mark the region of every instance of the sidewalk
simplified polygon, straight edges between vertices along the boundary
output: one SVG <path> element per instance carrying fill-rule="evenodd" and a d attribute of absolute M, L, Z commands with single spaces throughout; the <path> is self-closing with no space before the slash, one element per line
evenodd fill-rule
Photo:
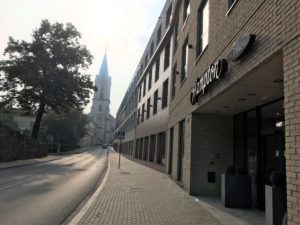
<path fill-rule="evenodd" d="M 194 198 L 190 196 L 178 186 L 166 175 L 122 157 L 121 160 L 121 170 L 118 169 L 118 154 L 110 150 L 109 161 L 109 167 L 107 177 L 102 189 L 98 194 L 86 212 L 77 224 L 83 225 L 102 224 L 108 225 L 111 224 L 135 225 L 152 224 L 171 224 L 191 224 L 216 225 L 221 223 L 211 214 Z"/>

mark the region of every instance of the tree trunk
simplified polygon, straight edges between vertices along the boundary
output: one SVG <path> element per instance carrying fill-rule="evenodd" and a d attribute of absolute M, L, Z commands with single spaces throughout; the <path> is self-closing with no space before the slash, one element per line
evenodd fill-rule
<path fill-rule="evenodd" d="M 37 110 L 37 115 L 34 123 L 31 135 L 32 139 L 37 140 L 37 138 L 40 126 L 41 121 L 45 108 L 45 100 L 43 99 L 41 99 L 38 111 Z"/>

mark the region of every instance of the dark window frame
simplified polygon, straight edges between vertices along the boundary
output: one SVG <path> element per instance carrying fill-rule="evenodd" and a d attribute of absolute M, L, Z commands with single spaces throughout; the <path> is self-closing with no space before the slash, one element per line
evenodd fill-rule
<path fill-rule="evenodd" d="M 158 88 L 154 93 L 153 109 L 153 115 L 157 114 L 157 110 L 158 106 L 157 108 L 158 102 Z"/>
<path fill-rule="evenodd" d="M 169 85 L 169 80 L 168 78 L 163 82 L 163 86 L 162 99 L 162 109 L 168 106 L 168 95 L 169 87 L 168 89 Z"/>
<path fill-rule="evenodd" d="M 188 71 L 188 52 L 189 54 L 188 47 L 188 39 L 189 41 L 188 36 L 184 42 L 182 49 L 181 60 L 181 83 L 186 79 Z"/>
<path fill-rule="evenodd" d="M 159 80 L 160 65 L 160 58 L 159 55 L 156 61 L 155 72 L 155 83 L 158 79 Z"/>
<path fill-rule="evenodd" d="M 207 45 L 203 47 L 203 13 L 204 9 L 208 3 L 209 2 L 208 0 L 204 0 L 201 4 L 198 10 L 197 15 L 197 45 L 196 56 L 199 57 L 205 49 L 206 48 L 208 44 Z M 207 35 L 209 35 L 209 27 L 208 25 L 208 30 Z M 209 22 L 209 17 L 208 20 Z M 209 8 L 208 9 L 209 11 Z"/>
<path fill-rule="evenodd" d="M 164 70 L 166 70 L 170 65 L 170 39 L 165 46 L 164 62 Z"/>
<path fill-rule="evenodd" d="M 183 21 L 185 22 L 187 19 L 190 13 L 190 7 L 191 9 L 190 4 L 190 0 L 184 0 L 184 1 L 183 5 L 184 3 L 183 12 Z"/>
<path fill-rule="evenodd" d="M 151 102 L 151 98 L 150 96 L 147 100 L 147 113 L 146 118 L 149 119 L 150 117 L 150 108 Z"/>
<path fill-rule="evenodd" d="M 152 86 L 152 67 L 149 72 L 148 83 L 148 90 L 150 90 Z"/>
<path fill-rule="evenodd" d="M 175 64 L 172 71 L 172 88 L 171 86 L 172 90 L 172 98 L 173 100 L 176 94 L 176 87 L 177 71 L 177 64 Z"/>

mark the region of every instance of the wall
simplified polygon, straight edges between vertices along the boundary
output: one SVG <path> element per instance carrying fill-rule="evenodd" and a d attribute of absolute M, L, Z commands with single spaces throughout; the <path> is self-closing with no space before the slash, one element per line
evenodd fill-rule
<path fill-rule="evenodd" d="M 8 161 L 33 158 L 42 157 L 48 156 L 47 155 L 47 147 L 46 145 L 42 145 L 28 137 L 26 137 L 18 132 L 14 131 L 10 128 L 5 126 L 0 125 L 0 162 L 3 161 Z"/>
<path fill-rule="evenodd" d="M 221 180 L 221 173 L 225 173 L 227 166 L 233 165 L 233 117 L 231 116 L 220 115 L 200 114 L 194 113 L 192 116 L 192 127 L 191 131 L 192 135 L 191 142 L 191 156 L 190 169 L 191 173 L 190 182 L 190 195 L 220 196 Z M 216 172 L 216 183 L 207 183 L 207 172 Z"/>

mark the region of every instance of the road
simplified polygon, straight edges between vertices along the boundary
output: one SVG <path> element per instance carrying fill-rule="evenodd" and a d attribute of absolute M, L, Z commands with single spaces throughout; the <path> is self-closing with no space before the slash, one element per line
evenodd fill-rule
<path fill-rule="evenodd" d="M 61 159 L 44 163 L 0 170 L 0 225 L 59 225 L 70 213 L 90 192 L 95 186 L 102 172 L 105 168 L 105 163 L 107 151 L 100 148 L 94 148 L 91 150 L 80 154 L 66 155 Z"/>

